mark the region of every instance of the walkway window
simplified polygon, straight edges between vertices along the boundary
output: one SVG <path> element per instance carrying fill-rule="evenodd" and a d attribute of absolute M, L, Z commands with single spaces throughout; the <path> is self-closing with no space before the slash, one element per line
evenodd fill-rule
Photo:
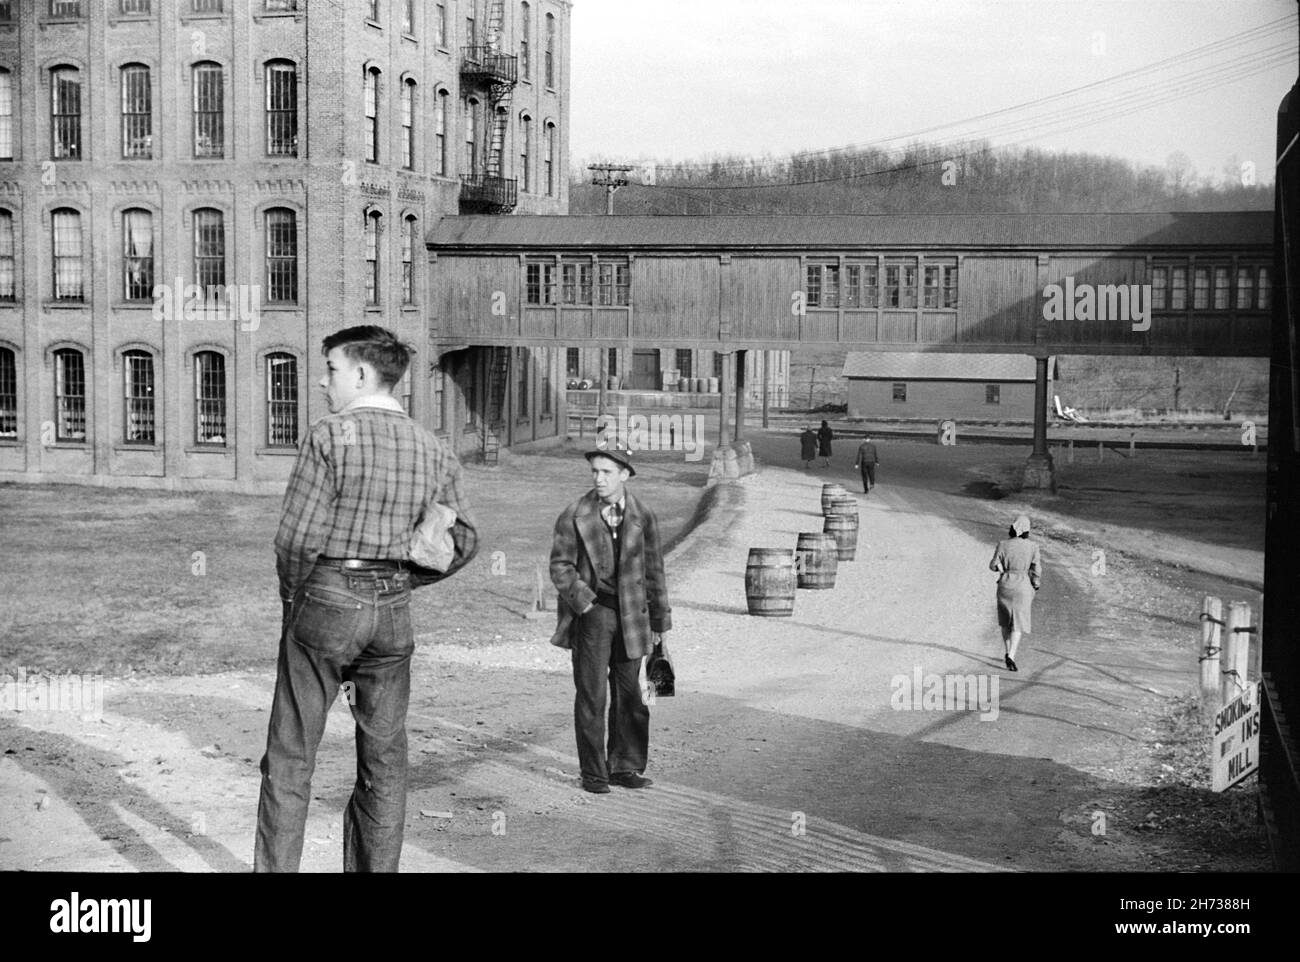
<path fill-rule="evenodd" d="M 296 248 L 297 238 L 296 215 L 293 210 L 285 208 L 275 208 L 267 211 L 265 215 L 266 281 L 266 299 L 269 303 L 286 304 L 296 304 L 298 300 L 298 266 Z"/>
<path fill-rule="evenodd" d="M 1228 310 L 1231 303 L 1230 274 L 1229 269 L 1226 265 L 1214 267 L 1214 310 Z"/>
<path fill-rule="evenodd" d="M 1000 405 L 1000 384 L 986 384 L 986 404 L 995 405 Z"/>
<path fill-rule="evenodd" d="M 1152 268 L 1151 279 L 1151 310 L 1167 310 L 1168 298 L 1168 267 L 1157 266 Z M 1195 280 L 1196 286 L 1194 296 L 1198 300 L 1201 296 L 1200 286 L 1202 272 L 1198 269 Z"/>
<path fill-rule="evenodd" d="M 218 159 L 224 157 L 224 106 L 223 67 L 214 63 L 200 63 L 192 67 L 194 157 L 200 159 Z"/>
<path fill-rule="evenodd" d="M 56 440 L 63 442 L 84 442 L 86 438 L 86 401 L 84 359 L 82 352 L 75 349 L 60 349 L 54 353 L 55 371 Z"/>
<path fill-rule="evenodd" d="M 626 261 L 615 261 L 598 263 L 598 298 L 600 306 L 627 306 L 630 302 L 630 267 Z"/>
<path fill-rule="evenodd" d="M 273 353 L 266 357 L 267 383 L 267 423 L 268 427 L 267 442 L 270 447 L 296 447 L 298 436 L 298 384 L 296 359 L 288 353 Z"/>
<path fill-rule="evenodd" d="M 225 357 L 216 351 L 203 351 L 195 354 L 194 359 L 195 424 L 194 437 L 195 444 L 225 446 L 227 442 L 227 407 Z"/>
<path fill-rule="evenodd" d="M 955 259 L 948 263 L 926 263 L 924 270 L 925 297 L 924 306 L 928 308 L 957 308 L 958 290 L 957 265 Z"/>
<path fill-rule="evenodd" d="M 525 269 L 527 303 L 535 305 L 552 305 L 558 302 L 556 278 L 557 266 L 552 262 L 535 260 L 527 263 Z"/>
<path fill-rule="evenodd" d="M 914 259 L 886 261 L 885 272 L 885 296 L 884 303 L 886 307 L 909 308 L 917 308 L 917 267 Z"/>
<path fill-rule="evenodd" d="M 84 268 L 82 250 L 81 218 L 79 213 L 70 209 L 60 209 L 52 212 L 53 286 L 54 300 L 79 302 L 84 300 Z"/>
<path fill-rule="evenodd" d="M 561 271 L 561 294 L 562 304 L 592 305 L 592 263 L 585 261 L 563 263 Z"/>
<path fill-rule="evenodd" d="M 840 289 L 840 269 L 837 263 L 824 262 L 826 263 L 811 263 L 806 266 L 806 285 L 805 290 L 807 307 L 839 307 Z"/>
<path fill-rule="evenodd" d="M 1254 305 L 1254 268 L 1245 266 L 1237 268 L 1236 285 L 1236 310 L 1251 310 Z"/>
<path fill-rule="evenodd" d="M 292 62 L 277 61 L 267 64 L 265 76 L 266 100 L 266 137 L 268 156 L 297 157 L 298 153 L 297 70 Z"/>
<path fill-rule="evenodd" d="M 81 89 L 80 72 L 74 68 L 62 67 L 51 71 L 51 112 L 52 158 L 56 160 L 63 159 L 82 159 L 81 120 Z"/>
<path fill-rule="evenodd" d="M 907 383 L 892 383 L 892 398 L 893 402 L 904 403 L 907 401 Z"/>
<path fill-rule="evenodd" d="M 580 377 L 580 349 L 576 348 L 566 348 L 566 377 L 575 378 Z"/>
<path fill-rule="evenodd" d="M 123 212 L 123 296 L 126 301 L 149 301 L 153 299 L 154 277 L 154 261 L 152 248 L 153 236 L 152 214 L 145 209 L 130 209 Z"/>
<path fill-rule="evenodd" d="M 16 439 L 18 422 L 16 354 L 12 349 L 0 347 L 0 439 Z"/>
<path fill-rule="evenodd" d="M 1258 269 L 1258 293 L 1256 305 L 1257 310 L 1271 310 L 1271 285 L 1270 268 L 1261 265 Z M 2 295 L 2 289 L 0 289 L 0 295 Z"/>
<path fill-rule="evenodd" d="M 121 79 L 122 157 L 133 159 L 148 159 L 152 157 L 152 129 L 150 72 L 147 67 L 140 65 L 132 65 L 122 68 Z"/>
<path fill-rule="evenodd" d="M 153 356 L 147 352 L 134 350 L 123 353 L 124 395 L 124 441 L 129 444 L 155 444 L 155 392 Z"/>

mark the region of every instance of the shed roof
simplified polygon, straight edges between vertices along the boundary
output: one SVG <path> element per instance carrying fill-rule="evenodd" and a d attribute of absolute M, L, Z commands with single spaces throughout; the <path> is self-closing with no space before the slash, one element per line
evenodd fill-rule
<path fill-rule="evenodd" d="M 608 249 L 649 250 L 698 249 L 749 250 L 805 248 L 928 248 L 1113 249 L 1133 247 L 1205 247 L 1272 246 L 1272 211 L 1232 211 L 1228 212 L 1092 213 L 773 215 L 508 215 L 444 215 L 430 230 L 426 239 L 431 248 L 448 250 L 523 249 Z"/>
<path fill-rule="evenodd" d="M 848 352 L 842 373 L 846 378 L 874 378 L 896 380 L 914 380 L 1027 381 L 1032 383 L 1035 379 L 1036 369 L 1035 358 L 1025 355 L 982 353 L 951 354 L 916 352 Z M 1049 362 L 1049 376 L 1053 366 Z"/>

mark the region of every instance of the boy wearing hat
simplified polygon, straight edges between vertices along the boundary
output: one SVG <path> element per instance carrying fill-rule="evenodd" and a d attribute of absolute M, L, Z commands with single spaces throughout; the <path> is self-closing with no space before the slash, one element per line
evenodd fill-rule
<path fill-rule="evenodd" d="M 611 784 L 638 790 L 652 784 L 643 774 L 648 756 L 649 710 L 642 700 L 638 677 L 642 657 L 651 654 L 657 639 L 671 627 L 658 523 L 654 513 L 624 486 L 635 473 L 629 450 L 617 444 L 587 452 L 594 488 L 566 508 L 556 521 L 549 571 L 559 594 L 557 629 L 550 643 L 571 650 L 576 692 L 574 718 L 583 789 L 597 794 L 609 793 Z M 606 709 L 610 730 L 606 743 Z"/>

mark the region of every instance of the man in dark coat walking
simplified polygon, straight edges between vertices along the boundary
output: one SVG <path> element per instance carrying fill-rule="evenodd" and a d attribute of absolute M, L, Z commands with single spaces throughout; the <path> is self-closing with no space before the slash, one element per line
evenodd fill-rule
<path fill-rule="evenodd" d="M 875 484 L 875 467 L 879 462 L 876 447 L 867 436 L 858 447 L 855 466 L 860 469 L 864 493 L 868 493 Z"/>
<path fill-rule="evenodd" d="M 810 425 L 806 425 L 800 437 L 801 447 L 801 457 L 804 462 L 805 469 L 810 468 L 812 460 L 817 456 L 819 438 L 817 434 Z"/>
<path fill-rule="evenodd" d="M 564 510 L 556 521 L 549 571 L 559 594 L 557 629 L 550 643 L 571 650 L 576 692 L 574 718 L 583 789 L 597 794 L 608 793 L 610 783 L 637 790 L 652 784 L 643 774 L 648 758 L 649 710 L 644 703 L 639 682 L 640 664 L 671 626 L 658 523 L 654 513 L 624 486 L 636 474 L 626 448 L 614 446 L 587 452 L 594 488 Z M 606 745 L 606 700 L 610 728 Z"/>

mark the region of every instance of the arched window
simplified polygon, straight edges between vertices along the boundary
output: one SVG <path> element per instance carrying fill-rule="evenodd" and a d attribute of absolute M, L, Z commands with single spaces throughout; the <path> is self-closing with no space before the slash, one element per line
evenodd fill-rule
<path fill-rule="evenodd" d="M 379 161 L 379 114 L 378 110 L 380 70 L 376 67 L 372 67 L 366 70 L 364 95 L 365 105 L 365 161 L 376 163 Z"/>
<path fill-rule="evenodd" d="M 13 159 L 14 155 L 13 130 L 13 121 L 12 76 L 9 70 L 0 68 L 0 159 Z"/>
<path fill-rule="evenodd" d="M 271 447 L 296 447 L 298 436 L 298 382 L 296 358 L 287 353 L 277 352 L 266 356 L 267 390 L 267 444 Z"/>
<path fill-rule="evenodd" d="M 520 118 L 520 166 L 519 177 L 521 190 L 527 192 L 532 190 L 531 167 L 531 160 L 533 128 L 531 115 L 523 113 Z"/>
<path fill-rule="evenodd" d="M 555 67 L 556 21 L 553 14 L 547 13 L 546 18 L 546 26 L 545 75 L 545 85 L 549 88 L 555 88 Z"/>
<path fill-rule="evenodd" d="M 265 69 L 266 148 L 268 156 L 287 157 L 298 157 L 298 147 L 297 69 L 292 62 L 280 60 L 267 63 Z"/>
<path fill-rule="evenodd" d="M 194 158 L 218 159 L 224 157 L 224 88 L 223 69 L 218 63 L 204 62 L 192 66 Z"/>
<path fill-rule="evenodd" d="M 446 133 L 448 93 L 445 89 L 440 89 L 437 93 L 435 100 L 435 130 L 436 152 L 436 171 L 438 175 L 446 176 L 447 170 L 447 140 Z"/>
<path fill-rule="evenodd" d="M 525 80 L 531 80 L 530 48 L 531 30 L 531 8 L 529 2 L 522 2 L 520 6 L 520 33 L 519 62 L 520 76 Z"/>
<path fill-rule="evenodd" d="M 296 213 L 290 208 L 272 208 L 265 212 L 265 227 L 266 299 L 269 303 L 296 304 L 298 300 L 298 273 Z"/>
<path fill-rule="evenodd" d="M 84 442 L 86 438 L 86 402 L 84 357 L 81 351 L 69 348 L 54 351 L 55 376 L 56 442 Z"/>
<path fill-rule="evenodd" d="M 130 159 L 148 159 L 152 157 L 152 126 L 150 69 L 142 64 L 130 64 L 121 69 L 121 115 L 122 157 Z"/>
<path fill-rule="evenodd" d="M 124 441 L 129 444 L 144 444 L 151 445 L 155 443 L 155 393 L 153 356 L 145 350 L 131 350 L 123 353 L 124 425 Z"/>
<path fill-rule="evenodd" d="M 18 415 L 18 406 L 16 356 L 12 349 L 0 347 L 0 439 L 13 439 L 17 437 Z"/>
<path fill-rule="evenodd" d="M 464 173 L 472 176 L 478 173 L 477 166 L 477 132 L 479 101 L 475 98 L 470 98 L 466 101 L 465 118 L 465 146 Z"/>
<path fill-rule="evenodd" d="M 545 124 L 544 139 L 544 159 L 546 195 L 555 196 L 555 133 L 556 127 L 554 122 L 549 121 Z"/>
<path fill-rule="evenodd" d="M 407 216 L 403 222 L 402 249 L 402 300 L 404 304 L 413 304 L 415 300 L 414 263 L 414 254 L 417 243 L 417 219 L 413 216 Z"/>
<path fill-rule="evenodd" d="M 136 208 L 123 211 L 122 217 L 123 233 L 123 296 L 126 301 L 147 301 L 153 299 L 154 278 L 153 235 L 152 215 L 148 210 Z"/>
<path fill-rule="evenodd" d="M 201 351 L 194 354 L 195 444 L 225 446 L 227 442 L 227 396 L 225 366 L 225 357 L 217 351 Z"/>
<path fill-rule="evenodd" d="M 75 209 L 63 208 L 52 211 L 52 249 L 53 291 L 55 300 L 80 302 L 84 300 L 84 268 L 82 246 L 81 216 Z"/>
<path fill-rule="evenodd" d="M 382 214 L 376 211 L 371 211 L 366 214 L 364 223 L 365 235 L 365 257 L 367 266 L 366 285 L 366 305 L 375 306 L 379 304 L 380 294 L 380 274 L 379 237 L 381 230 Z"/>
<path fill-rule="evenodd" d="M 403 151 L 402 166 L 406 169 L 414 169 L 415 158 L 414 101 L 416 83 L 408 78 L 402 85 L 401 103 L 403 136 Z"/>
<path fill-rule="evenodd" d="M 82 155 L 81 120 L 81 72 L 74 67 L 59 67 L 51 70 L 51 155 L 53 159 L 80 159 Z"/>
<path fill-rule="evenodd" d="M 16 297 L 16 269 L 13 214 L 7 210 L 0 210 L 0 302 L 13 302 Z"/>
<path fill-rule="evenodd" d="M 224 297 L 226 281 L 224 237 L 224 217 L 222 211 L 212 208 L 203 208 L 193 211 L 193 257 L 195 282 L 201 289 L 203 302 L 219 301 Z"/>

